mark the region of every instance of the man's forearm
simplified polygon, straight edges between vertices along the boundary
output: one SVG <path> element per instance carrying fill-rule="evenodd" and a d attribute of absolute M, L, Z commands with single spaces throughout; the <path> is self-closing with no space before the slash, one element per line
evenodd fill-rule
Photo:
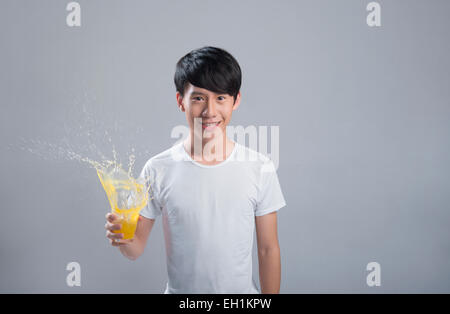
<path fill-rule="evenodd" d="M 259 272 L 261 289 L 261 293 L 266 294 L 270 294 L 279 293 L 280 288 L 281 272 L 281 268 L 280 251 L 279 246 L 275 248 L 258 251 L 259 265 Z"/>

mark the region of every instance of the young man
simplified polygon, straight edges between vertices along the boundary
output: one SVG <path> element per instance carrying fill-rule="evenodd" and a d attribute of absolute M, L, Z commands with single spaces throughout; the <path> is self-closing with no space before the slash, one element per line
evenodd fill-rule
<path fill-rule="evenodd" d="M 252 256 L 253 232 L 256 226 L 261 293 L 279 293 L 281 272 L 279 247 L 277 233 L 277 210 L 286 205 L 279 183 L 273 162 L 267 157 L 229 139 L 225 131 L 233 113 L 240 105 L 241 69 L 235 58 L 221 48 L 204 47 L 187 54 L 177 62 L 175 78 L 177 104 L 180 110 L 185 113 L 190 130 L 189 136 L 169 149 L 149 159 L 141 172 L 141 177 L 148 178 L 151 185 L 152 197 L 147 206 L 141 211 L 134 240 L 118 240 L 122 236 L 111 231 L 120 229 L 113 214 L 107 214 L 107 236 L 113 245 L 119 247 L 123 255 L 133 260 L 142 254 L 156 218 L 162 215 L 167 257 L 168 280 L 165 293 L 259 293 L 252 277 Z"/>

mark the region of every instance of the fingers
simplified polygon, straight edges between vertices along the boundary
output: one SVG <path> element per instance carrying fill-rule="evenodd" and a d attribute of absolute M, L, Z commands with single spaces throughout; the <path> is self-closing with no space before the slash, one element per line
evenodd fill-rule
<path fill-rule="evenodd" d="M 106 216 L 107 221 L 105 225 L 105 229 L 109 231 L 121 230 L 121 224 L 116 223 L 119 221 L 118 216 L 112 213 L 107 213 Z"/>
<path fill-rule="evenodd" d="M 123 239 L 123 233 L 115 233 L 114 231 L 120 230 L 122 226 L 122 225 L 117 222 L 121 221 L 117 215 L 113 213 L 107 213 L 105 217 L 107 221 L 104 227 L 105 227 L 106 231 L 106 236 L 110 241 L 111 245 L 116 247 L 126 245 L 132 242 L 134 240 L 132 239 Z"/>
<path fill-rule="evenodd" d="M 120 230 L 121 228 L 121 224 L 115 224 L 108 222 L 105 225 L 105 229 L 111 231 Z"/>
<path fill-rule="evenodd" d="M 110 213 L 110 212 L 105 215 L 107 216 L 105 216 L 107 221 L 112 223 L 116 221 L 116 219 L 117 221 L 119 217 L 113 213 Z"/>
<path fill-rule="evenodd" d="M 123 234 L 121 233 L 114 233 L 108 230 L 106 232 L 106 236 L 108 239 L 115 240 L 119 240 L 123 238 Z"/>
<path fill-rule="evenodd" d="M 113 246 L 117 247 L 126 245 L 132 242 L 133 240 L 134 239 L 125 240 L 127 239 L 113 240 L 110 239 L 110 244 Z"/>
<path fill-rule="evenodd" d="M 132 239 L 123 239 L 123 233 L 114 233 L 108 230 L 107 229 L 106 236 L 110 241 L 110 244 L 113 246 L 120 246 L 128 244 L 132 242 L 134 240 Z"/>

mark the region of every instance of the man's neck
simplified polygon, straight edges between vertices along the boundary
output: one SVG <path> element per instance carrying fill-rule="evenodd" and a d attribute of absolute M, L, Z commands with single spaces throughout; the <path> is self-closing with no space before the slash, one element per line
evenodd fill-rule
<path fill-rule="evenodd" d="M 235 143 L 231 140 L 224 133 L 223 137 L 213 137 L 209 139 L 201 138 L 195 138 L 191 133 L 183 143 L 184 148 L 186 152 L 190 155 L 192 159 L 203 164 L 209 165 L 213 165 L 222 162 L 227 159 L 232 152 L 234 148 Z"/>

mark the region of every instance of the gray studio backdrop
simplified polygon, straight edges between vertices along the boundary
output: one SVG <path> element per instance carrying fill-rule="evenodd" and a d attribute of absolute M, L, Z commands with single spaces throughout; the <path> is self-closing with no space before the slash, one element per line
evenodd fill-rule
<path fill-rule="evenodd" d="M 65 153 L 50 145 L 69 145 L 83 155 L 91 152 L 83 136 L 87 131 L 96 148 L 111 156 L 111 144 L 124 156 L 131 145 L 137 152 L 136 171 L 140 171 L 147 159 L 173 145 L 172 130 L 176 125 L 187 125 L 184 116 L 176 106 L 173 76 L 176 61 L 190 50 L 207 45 L 224 47 L 238 59 L 243 71 L 242 104 L 233 115 L 231 125 L 279 126 L 280 138 L 278 176 L 288 205 L 279 211 L 279 237 L 282 259 L 281 293 L 349 293 L 450 292 L 449 161 L 450 106 L 449 101 L 450 46 L 448 38 L 450 1 L 378 1 L 381 8 L 381 27 L 369 27 L 366 21 L 368 1 L 193 1 L 78 1 L 81 7 L 81 27 L 69 27 L 66 23 L 68 1 L 31 1 L 3 0 L 0 4 L 0 64 L 1 138 L 0 292 L 86 293 L 97 292 L 127 293 L 131 292 L 162 293 L 167 279 L 162 221 L 157 221 L 143 256 L 133 262 L 125 259 L 105 238 L 104 217 L 109 210 L 107 199 L 94 170 L 81 163 L 62 158 Z M 66 265 L 74 261 L 81 265 L 81 286 L 68 287 Z M 368 262 L 377 262 L 381 267 L 381 286 L 369 287 L 366 281 Z M 103 130 L 110 130 L 112 144 L 101 136 Z M 254 251 L 254 276 L 257 281 L 257 259 Z"/>

